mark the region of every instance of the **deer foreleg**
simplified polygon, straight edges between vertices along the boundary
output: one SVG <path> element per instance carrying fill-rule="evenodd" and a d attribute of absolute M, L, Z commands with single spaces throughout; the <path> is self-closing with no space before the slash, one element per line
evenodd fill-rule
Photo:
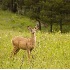
<path fill-rule="evenodd" d="M 30 60 L 30 50 L 29 49 L 27 50 L 28 56 L 29 62 Z"/>

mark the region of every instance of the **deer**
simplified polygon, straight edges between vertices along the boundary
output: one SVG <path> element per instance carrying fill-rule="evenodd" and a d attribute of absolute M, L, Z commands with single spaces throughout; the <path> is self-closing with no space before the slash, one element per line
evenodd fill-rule
<path fill-rule="evenodd" d="M 31 33 L 31 38 L 21 37 L 17 36 L 12 39 L 13 49 L 11 53 L 11 57 L 15 55 L 19 52 L 20 49 L 26 50 L 28 54 L 28 58 L 30 61 L 30 55 L 32 50 L 35 48 L 36 44 L 36 32 L 38 28 L 36 25 L 34 28 L 33 28 L 29 26 L 27 26 L 28 29 Z"/>

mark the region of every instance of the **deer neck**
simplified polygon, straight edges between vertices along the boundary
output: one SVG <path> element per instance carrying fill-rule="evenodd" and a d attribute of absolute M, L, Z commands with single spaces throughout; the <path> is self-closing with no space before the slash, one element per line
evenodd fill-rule
<path fill-rule="evenodd" d="M 36 34 L 34 34 L 36 33 L 32 34 L 32 38 L 31 39 L 34 46 L 36 42 Z"/>

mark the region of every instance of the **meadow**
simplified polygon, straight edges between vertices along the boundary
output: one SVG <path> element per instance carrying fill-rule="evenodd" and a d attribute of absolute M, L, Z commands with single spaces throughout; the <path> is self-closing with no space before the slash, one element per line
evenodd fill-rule
<path fill-rule="evenodd" d="M 49 33 L 47 29 L 45 30 L 47 31 L 37 31 L 36 35 L 37 39 L 36 45 L 35 49 L 31 52 L 31 61 L 32 62 L 28 63 L 27 51 L 23 50 L 20 50 L 14 58 L 14 60 L 11 58 L 10 57 L 11 52 L 13 48 L 13 46 L 11 42 L 11 39 L 15 36 L 17 36 L 30 37 L 30 33 L 27 29 L 28 24 L 29 25 L 33 27 L 35 26 L 36 21 L 30 19 L 26 17 L 11 13 L 12 12 L 6 11 L 0 11 L 0 69 L 18 69 L 22 68 L 23 69 L 32 69 L 30 68 L 35 69 L 69 69 L 70 67 L 70 35 L 69 31 L 68 33 L 62 33 L 61 35 L 60 31 L 55 33 Z"/>

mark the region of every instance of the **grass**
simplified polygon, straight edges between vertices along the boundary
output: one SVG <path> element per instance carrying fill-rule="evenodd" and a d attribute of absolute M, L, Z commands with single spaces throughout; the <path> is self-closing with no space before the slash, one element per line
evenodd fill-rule
<path fill-rule="evenodd" d="M 20 50 L 16 56 L 15 56 L 13 61 L 12 58 L 9 58 L 11 52 L 13 48 L 11 41 L 11 39 L 15 36 L 31 37 L 30 36 L 30 34 L 28 30 L 27 31 L 27 26 L 29 25 L 33 27 L 34 27 L 35 23 L 34 25 L 35 21 L 31 20 L 30 19 L 23 16 L 17 15 L 7 11 L 3 12 L 5 11 L 0 11 L 0 68 L 3 69 L 19 69 L 21 65 L 21 63 L 22 65 L 22 67 L 20 68 L 27 69 L 32 68 L 39 69 L 37 68 L 42 69 L 40 68 L 45 69 L 46 67 L 46 69 L 50 68 L 49 69 L 53 68 L 52 69 L 56 68 L 56 69 L 60 68 L 65 69 L 69 69 L 70 67 L 70 33 L 66 33 L 60 34 L 60 32 L 52 33 L 52 34 L 45 31 L 46 32 L 42 31 L 43 32 L 37 31 L 36 38 L 37 36 L 36 48 L 32 51 L 31 56 L 34 56 L 32 57 L 34 58 L 31 57 L 31 63 L 28 63 L 28 61 L 27 52 L 24 50 Z M 22 59 L 23 61 L 23 65 L 22 63 Z"/>

